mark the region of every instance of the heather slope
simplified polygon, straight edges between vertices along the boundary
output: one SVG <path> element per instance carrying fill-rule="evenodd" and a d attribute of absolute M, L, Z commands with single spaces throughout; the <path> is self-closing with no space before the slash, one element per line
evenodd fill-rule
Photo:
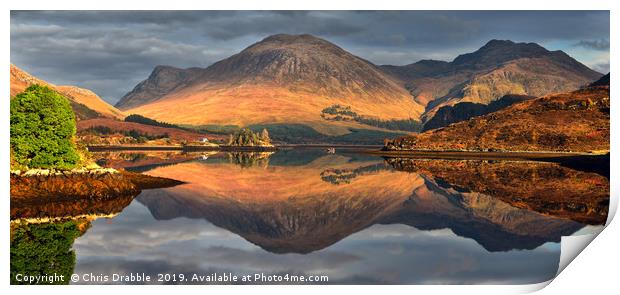
<path fill-rule="evenodd" d="M 470 118 L 494 112 L 510 106 L 514 104 L 525 100 L 534 98 L 533 96 L 521 95 L 505 95 L 487 105 L 479 103 L 465 102 L 461 102 L 451 106 L 442 106 L 433 117 L 424 124 L 423 131 L 425 131 L 442 127 L 459 122 L 464 121 Z"/>
<path fill-rule="evenodd" d="M 572 92 L 549 95 L 515 104 L 500 111 L 477 117 L 442 128 L 428 131 L 420 134 L 398 138 L 386 142 L 385 150 L 457 150 L 480 151 L 492 150 L 509 151 L 546 151 L 577 152 L 608 151 L 610 144 L 609 86 L 589 87 Z"/>

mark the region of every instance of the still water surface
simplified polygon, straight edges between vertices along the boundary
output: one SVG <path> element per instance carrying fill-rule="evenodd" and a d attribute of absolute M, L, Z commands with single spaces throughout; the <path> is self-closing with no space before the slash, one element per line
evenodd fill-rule
<path fill-rule="evenodd" d="M 162 189 L 144 190 L 134 199 L 120 205 L 110 217 L 89 219 L 89 226 L 72 244 L 76 257 L 73 273 L 78 274 L 143 273 L 155 278 L 160 274 L 204 275 L 230 273 L 240 276 L 250 274 L 327 275 L 330 283 L 375 284 L 507 284 L 538 283 L 552 278 L 558 270 L 561 237 L 599 229 L 606 217 L 609 183 L 605 176 L 574 170 L 550 163 L 397 159 L 388 161 L 378 157 L 356 154 L 326 154 L 320 150 L 293 150 L 274 153 L 200 154 L 150 153 L 98 153 L 99 164 L 185 181 L 182 185 Z"/>

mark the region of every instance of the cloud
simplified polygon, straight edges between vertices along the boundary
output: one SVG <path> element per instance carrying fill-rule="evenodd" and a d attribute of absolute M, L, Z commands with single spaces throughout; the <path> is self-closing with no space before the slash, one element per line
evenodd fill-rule
<path fill-rule="evenodd" d="M 610 71 L 610 64 L 608 61 L 607 63 L 603 63 L 595 64 L 593 67 L 593 69 L 601 73 L 609 73 Z"/>
<path fill-rule="evenodd" d="M 476 50 L 490 39 L 496 38 L 539 43 L 544 46 L 551 45 L 551 50 L 563 49 L 580 61 L 580 49 L 608 51 L 609 29 L 609 11 L 604 11 L 11 11 L 11 62 L 39 77 L 56 84 L 67 84 L 90 88 L 112 104 L 147 76 L 156 65 L 164 64 L 179 67 L 204 67 L 234 54 L 269 35 L 280 33 L 300 34 L 309 33 L 325 38 L 369 61 L 379 64 L 408 64 L 424 58 L 451 60 L 459 54 Z"/>
<path fill-rule="evenodd" d="M 600 39 L 602 40 L 582 40 L 574 44 L 576 45 L 573 46 L 578 46 L 590 49 L 599 50 L 609 50 L 610 46 L 610 44 L 609 40 L 605 39 Z"/>

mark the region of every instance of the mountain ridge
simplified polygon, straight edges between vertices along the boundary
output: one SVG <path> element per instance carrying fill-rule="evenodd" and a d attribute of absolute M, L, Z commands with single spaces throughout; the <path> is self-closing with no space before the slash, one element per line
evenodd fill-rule
<path fill-rule="evenodd" d="M 44 85 L 50 87 L 69 99 L 73 109 L 76 114 L 77 119 L 88 119 L 98 117 L 106 117 L 116 119 L 124 119 L 123 112 L 110 105 L 102 99 L 96 94 L 90 90 L 74 86 L 70 86 L 62 85 L 58 86 L 38 78 L 10 63 L 10 96 L 12 97 L 22 92 L 28 87 L 34 84 Z"/>
<path fill-rule="evenodd" d="M 414 97 L 415 100 L 426 106 L 425 112 L 421 118 L 423 122 L 430 120 L 440 107 L 461 102 L 469 102 L 487 104 L 507 94 L 540 96 L 556 92 L 563 92 L 575 90 L 588 83 L 601 77 L 602 74 L 590 69 L 560 50 L 550 51 L 535 43 L 519 43 L 508 40 L 494 40 L 488 42 L 476 51 L 460 55 L 450 62 L 429 60 L 423 60 L 404 66 L 382 66 L 382 68 L 401 81 Z M 429 64 L 435 65 L 434 69 L 427 69 Z"/>

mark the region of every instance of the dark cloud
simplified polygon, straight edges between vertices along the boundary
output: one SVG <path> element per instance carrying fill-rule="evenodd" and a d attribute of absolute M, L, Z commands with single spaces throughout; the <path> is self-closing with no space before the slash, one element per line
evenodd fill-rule
<path fill-rule="evenodd" d="M 604 50 L 608 51 L 610 47 L 610 43 L 608 39 L 604 39 L 600 40 L 582 40 L 576 43 L 575 46 L 578 46 L 590 49 L 599 50 Z"/>
<path fill-rule="evenodd" d="M 554 50 L 563 50 L 593 68 L 608 62 L 609 18 L 609 11 L 11 11 L 11 62 L 39 77 L 56 84 L 70 84 L 92 89 L 110 102 L 115 102 L 147 76 L 156 65 L 165 64 L 180 67 L 204 67 L 233 54 L 271 34 L 282 33 L 300 34 L 309 33 L 325 38 L 363 58 L 378 64 L 407 64 L 425 58 L 451 60 L 459 54 L 475 50 L 493 38 L 535 42 Z M 598 52 L 600 56 L 582 53 L 584 49 Z"/>

